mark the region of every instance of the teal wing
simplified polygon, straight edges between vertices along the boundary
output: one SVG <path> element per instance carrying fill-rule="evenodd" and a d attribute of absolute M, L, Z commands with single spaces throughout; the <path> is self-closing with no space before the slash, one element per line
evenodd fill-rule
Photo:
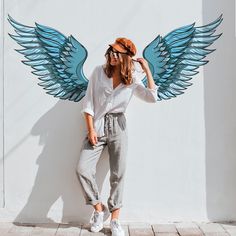
<path fill-rule="evenodd" d="M 189 86 L 193 84 L 189 82 L 196 73 L 200 73 L 196 70 L 202 65 L 208 64 L 208 60 L 204 60 L 205 56 L 215 50 L 206 48 L 223 34 L 213 35 L 217 27 L 223 21 L 222 13 L 217 19 L 209 24 L 199 27 L 194 27 L 195 23 L 178 28 L 169 33 L 163 38 L 159 35 L 148 45 L 147 45 L 143 51 L 143 57 L 147 60 L 155 82 L 159 86 L 157 91 L 159 100 L 165 99 L 166 100 L 177 96 L 184 93 L 183 91 Z M 147 87 L 147 79 L 145 76 L 142 81 Z"/>
<path fill-rule="evenodd" d="M 27 60 L 21 61 L 25 64 L 32 67 L 33 69 L 32 73 L 39 77 L 40 82 L 37 84 L 43 87 L 43 89 L 47 90 L 46 93 L 65 100 L 67 99 L 71 101 L 77 102 L 81 100 L 85 94 L 88 85 L 88 81 L 83 72 L 83 65 L 88 55 L 86 48 L 71 35 L 67 37 L 55 29 L 39 24 L 35 22 L 36 27 L 32 27 L 21 24 L 17 22 L 8 14 L 8 20 L 14 28 L 17 35 L 13 35 L 9 34 L 17 43 L 23 47 L 23 49 L 15 50 L 24 55 Z"/>

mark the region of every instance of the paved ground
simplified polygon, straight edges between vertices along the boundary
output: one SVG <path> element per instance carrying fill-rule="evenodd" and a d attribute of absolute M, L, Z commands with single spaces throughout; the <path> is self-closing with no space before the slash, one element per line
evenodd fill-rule
<path fill-rule="evenodd" d="M 236 236 L 236 222 L 228 222 L 206 223 L 190 222 L 186 223 L 182 222 L 174 222 L 176 223 L 160 224 L 134 223 L 128 224 L 122 224 L 127 236 L 179 236 L 177 235 L 184 236 Z M 19 236 L 26 235 L 28 236 L 33 235 L 48 236 L 52 235 L 69 236 L 85 236 L 89 235 L 93 236 L 100 235 L 111 235 L 109 224 L 110 223 L 106 223 L 103 229 L 98 233 L 94 233 L 89 231 L 89 224 L 85 225 L 73 224 L 20 224 L 7 223 L 3 222 L 0 225 L 0 236 Z"/>

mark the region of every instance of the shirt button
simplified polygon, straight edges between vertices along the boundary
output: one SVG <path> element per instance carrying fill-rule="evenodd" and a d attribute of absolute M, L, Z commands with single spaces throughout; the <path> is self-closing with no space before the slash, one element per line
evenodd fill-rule
<path fill-rule="evenodd" d="M 112 107 L 112 103 L 110 102 L 108 102 L 108 107 L 111 108 Z"/>

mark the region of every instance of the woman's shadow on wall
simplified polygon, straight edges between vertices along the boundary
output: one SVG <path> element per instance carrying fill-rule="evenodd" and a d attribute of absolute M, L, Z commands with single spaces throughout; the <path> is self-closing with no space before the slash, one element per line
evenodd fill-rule
<path fill-rule="evenodd" d="M 33 187 L 26 204 L 15 218 L 14 222 L 23 223 L 28 222 L 47 223 L 56 222 L 49 218 L 48 214 L 53 204 L 61 197 L 63 204 L 62 216 L 60 222 L 70 223 L 74 221 L 82 223 L 88 222 L 93 210 L 92 206 L 85 205 L 85 201 L 82 194 L 82 189 L 75 171 L 83 140 L 86 134 L 86 126 L 84 118 L 80 112 L 81 108 L 81 101 L 77 102 L 59 100 L 54 107 L 41 117 L 31 130 L 32 136 L 40 136 L 39 145 L 43 145 L 42 151 L 37 160 L 38 169 Z M 98 186 L 101 194 L 103 182 L 109 170 L 108 154 L 106 146 L 97 165 L 97 172 L 96 174 Z M 56 215 L 61 214 L 57 207 L 52 214 Z"/>

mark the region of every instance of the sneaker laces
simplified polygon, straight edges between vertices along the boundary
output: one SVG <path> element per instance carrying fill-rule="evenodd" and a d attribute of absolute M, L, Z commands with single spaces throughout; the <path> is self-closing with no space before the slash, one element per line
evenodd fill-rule
<path fill-rule="evenodd" d="M 121 228 L 120 222 L 117 220 L 112 220 L 112 224 L 114 227 L 115 228 L 119 230 L 123 230 Z"/>
<path fill-rule="evenodd" d="M 91 216 L 90 223 L 96 224 L 95 223 L 97 224 L 95 225 L 99 225 L 100 221 L 99 223 L 98 220 L 100 213 L 99 212 L 95 210 L 92 217 Z"/>

